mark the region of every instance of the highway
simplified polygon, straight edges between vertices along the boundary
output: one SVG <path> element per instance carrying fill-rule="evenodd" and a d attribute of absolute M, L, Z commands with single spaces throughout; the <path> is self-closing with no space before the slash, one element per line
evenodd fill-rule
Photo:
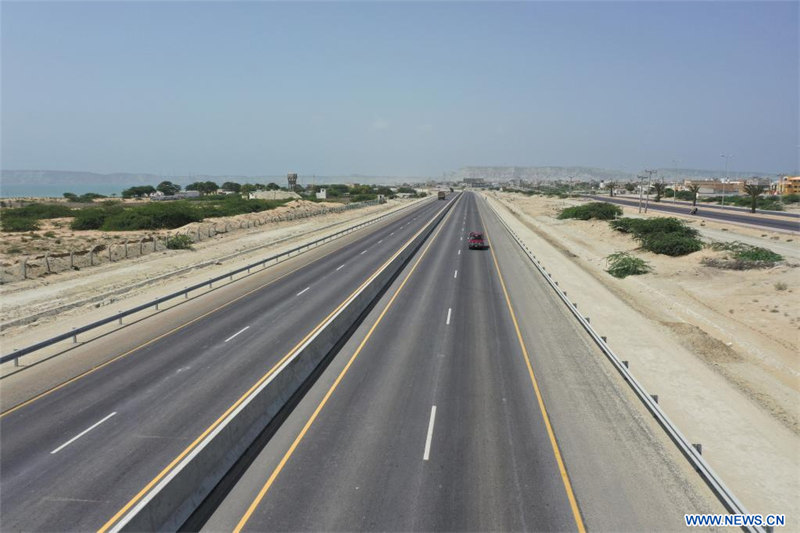
<path fill-rule="evenodd" d="M 259 277 L 270 278 L 269 270 L 236 284 L 256 287 L 228 301 L 215 301 L 224 291 L 205 299 L 214 308 L 190 319 L 175 318 L 167 312 L 80 348 L 99 351 L 107 364 L 54 388 L 36 389 L 31 401 L 23 402 L 17 391 L 26 389 L 23 382 L 38 371 L 34 368 L 4 380 L 3 410 L 0 416 L 0 515 L 3 531 L 97 530 L 206 429 L 347 296 L 450 202 L 429 201 L 355 237 L 328 245 L 316 260 L 264 283 Z M 161 332 L 167 322 L 171 330 Z"/>
<path fill-rule="evenodd" d="M 465 192 L 437 230 L 404 269 L 322 375 L 241 476 L 203 526 L 206 531 L 372 531 L 376 530 L 451 531 L 495 530 L 604 531 L 684 530 L 683 513 L 724 512 L 682 457 L 525 258 L 478 195 Z M 492 243 L 489 250 L 467 250 L 466 233 L 484 230 Z"/>
<path fill-rule="evenodd" d="M 690 215 L 691 204 L 674 204 L 663 201 L 659 202 L 649 201 L 648 210 L 670 213 L 696 217 L 702 219 L 751 225 L 769 229 L 774 229 L 786 231 L 800 231 L 800 224 L 795 214 L 776 212 L 759 212 L 754 214 L 745 211 L 713 206 L 698 205 L 698 214 Z M 593 200 L 607 202 L 630 207 L 638 207 L 639 203 L 638 199 L 633 199 L 602 196 L 586 196 Z M 644 210 L 644 200 L 641 206 Z"/>

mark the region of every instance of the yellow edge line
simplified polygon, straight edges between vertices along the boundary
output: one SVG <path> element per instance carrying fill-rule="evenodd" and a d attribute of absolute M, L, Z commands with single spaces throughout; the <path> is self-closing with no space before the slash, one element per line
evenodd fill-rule
<path fill-rule="evenodd" d="M 335 314 L 382 269 L 393 260 L 401 252 L 403 247 L 396 252 L 382 265 L 375 271 L 354 291 L 346 298 L 328 315 L 320 322 L 299 342 L 253 385 L 232 405 L 205 430 L 185 449 L 174 459 L 123 507 L 99 529 L 97 533 L 103 533 L 115 524 L 119 518 L 138 502 L 142 497 L 162 479 L 233 411 L 256 389 L 265 381 L 313 335 Z M 438 214 L 438 213 L 415 234 L 412 240 L 426 228 Z"/>
<path fill-rule="evenodd" d="M 542 415 L 557 464 L 579 533 L 585 533 L 585 528 L 566 468 L 556 440 L 537 380 L 536 380 L 528 352 L 524 343 L 517 319 L 493 248 L 490 243 L 480 211 L 477 211 L 487 237 L 487 241 L 504 295 L 505 299 L 526 364 L 530 378 Z"/>
<path fill-rule="evenodd" d="M 246 511 L 234 529 L 234 533 L 240 533 L 268 491 L 321 411 L 370 338 L 377 327 L 424 257 L 455 209 L 454 205 L 441 224 L 407 275 L 392 296 L 369 331 L 327 392 L 294 441 Z"/>

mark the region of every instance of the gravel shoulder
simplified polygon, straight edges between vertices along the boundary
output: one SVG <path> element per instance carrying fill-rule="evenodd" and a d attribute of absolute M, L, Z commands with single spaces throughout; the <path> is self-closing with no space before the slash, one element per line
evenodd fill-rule
<path fill-rule="evenodd" d="M 524 238 L 550 273 L 580 306 L 600 334 L 605 335 L 616 352 L 631 362 L 631 369 L 651 394 L 658 394 L 660 404 L 692 442 L 702 442 L 704 456 L 751 511 L 758 513 L 785 513 L 792 528 L 800 528 L 800 362 L 798 354 L 798 280 L 796 235 L 704 222 L 695 222 L 705 238 L 738 240 L 774 249 L 784 255 L 787 261 L 768 270 L 730 271 L 702 266 L 701 259 L 716 252 L 705 250 L 678 259 L 640 251 L 635 241 L 610 229 L 606 222 L 595 221 L 557 220 L 556 213 L 577 201 L 490 192 L 484 194 L 502 217 Z M 618 251 L 628 251 L 651 262 L 653 273 L 619 280 L 606 273 L 605 256 Z M 636 216 L 635 210 L 625 210 L 625 216 Z M 786 284 L 786 290 L 775 289 L 778 283 Z"/>

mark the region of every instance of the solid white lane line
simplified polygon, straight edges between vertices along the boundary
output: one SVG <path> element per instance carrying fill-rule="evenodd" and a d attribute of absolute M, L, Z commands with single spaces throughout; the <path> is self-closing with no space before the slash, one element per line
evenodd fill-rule
<path fill-rule="evenodd" d="M 301 295 L 310 289 L 310 287 L 307 287 L 301 291 L 298 294 L 297 292 L 297 296 L 299 296 Z"/>
<path fill-rule="evenodd" d="M 367 251 L 368 250 L 364 250 L 359 254 L 361 255 L 365 254 Z"/>
<path fill-rule="evenodd" d="M 335 269 L 337 270 L 335 271 L 338 271 L 342 269 L 345 265 L 343 264 L 341 265 Z"/>
<path fill-rule="evenodd" d="M 446 320 L 446 324 L 448 325 L 450 324 L 451 314 L 452 308 L 448 308 L 447 318 Z"/>
<path fill-rule="evenodd" d="M 113 412 L 108 415 L 88 428 L 71 439 L 49 453 L 54 454 L 58 452 L 83 436 L 104 422 L 117 414 L 116 412 Z"/>
<path fill-rule="evenodd" d="M 249 329 L 250 326 L 247 326 L 245 327 L 225 340 L 226 343 L 234 338 L 240 334 L 248 329 Z"/>
<path fill-rule="evenodd" d="M 455 270 L 454 274 L 454 278 L 457 278 L 458 270 Z"/>
<path fill-rule="evenodd" d="M 431 411 L 430 419 L 428 428 L 423 459 L 425 461 L 429 460 L 430 449 L 435 420 L 436 411 L 436 407 L 437 406 L 433 405 Z"/>

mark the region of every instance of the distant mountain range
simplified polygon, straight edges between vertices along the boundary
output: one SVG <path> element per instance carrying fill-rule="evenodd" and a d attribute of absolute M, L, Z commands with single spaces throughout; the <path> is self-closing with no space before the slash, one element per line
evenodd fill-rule
<path fill-rule="evenodd" d="M 619 181 L 631 181 L 636 180 L 637 173 L 590 167 L 516 167 L 493 166 L 489 167 L 463 167 L 456 171 L 444 174 L 447 181 L 461 181 L 466 178 L 481 178 L 488 182 L 501 182 L 519 179 L 532 182 L 541 181 L 568 181 L 572 179 L 576 181 L 606 181 L 610 180 Z M 751 172 L 729 171 L 726 176 L 724 171 L 696 169 L 652 169 L 657 171 L 654 177 L 671 181 L 677 179 L 691 179 L 695 180 L 728 178 L 737 179 L 756 177 L 777 178 L 775 174 L 759 172 Z"/>

